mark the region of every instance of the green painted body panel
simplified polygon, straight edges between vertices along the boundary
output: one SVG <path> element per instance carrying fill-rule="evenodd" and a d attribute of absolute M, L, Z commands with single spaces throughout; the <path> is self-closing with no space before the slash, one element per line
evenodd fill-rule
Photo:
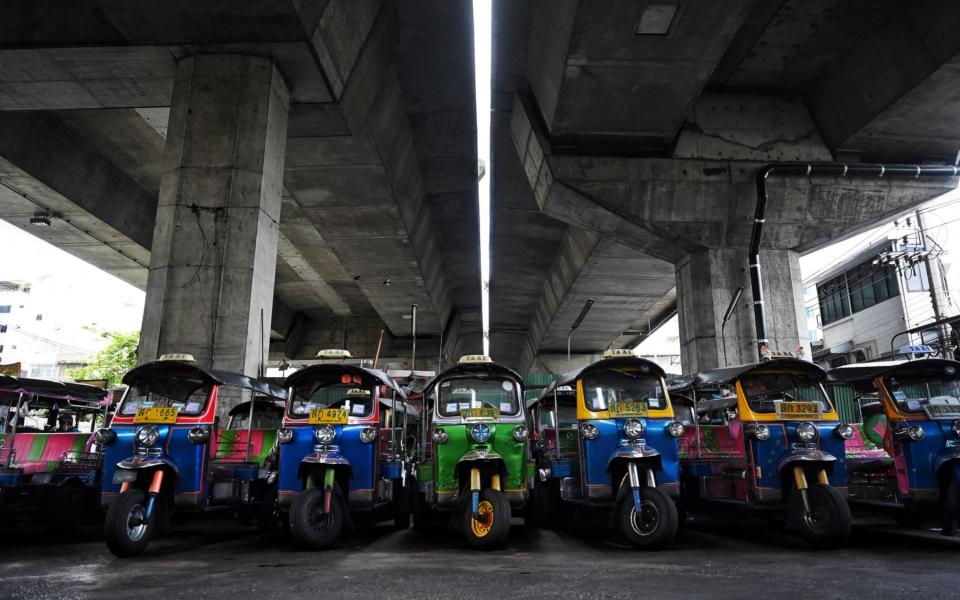
<path fill-rule="evenodd" d="M 429 481 L 433 480 L 433 462 L 425 462 L 417 465 L 417 480 L 421 482 Z"/>
<path fill-rule="evenodd" d="M 435 491 L 457 491 L 458 487 L 456 468 L 459 460 L 465 453 L 478 448 L 499 454 L 503 458 L 506 469 L 506 480 L 501 483 L 503 490 L 518 490 L 524 488 L 527 471 L 525 467 L 528 454 L 527 447 L 528 441 L 518 442 L 513 439 L 513 430 L 521 424 L 513 423 L 489 423 L 492 431 L 491 439 L 486 444 L 479 444 L 470 439 L 468 431 L 471 425 L 436 425 L 447 431 L 448 437 L 446 442 L 434 445 L 436 472 Z"/>

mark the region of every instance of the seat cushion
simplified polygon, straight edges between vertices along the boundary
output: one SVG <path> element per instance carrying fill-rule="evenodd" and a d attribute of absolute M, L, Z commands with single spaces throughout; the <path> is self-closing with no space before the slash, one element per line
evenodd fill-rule
<path fill-rule="evenodd" d="M 60 467 L 62 455 L 66 452 L 72 452 L 83 453 L 88 446 L 92 436 L 88 433 L 18 433 L 14 438 L 13 446 L 14 456 L 13 465 L 23 469 L 25 473 L 36 473 L 53 471 Z M 5 461 L 8 453 L 7 445 L 10 437 L 8 434 L 0 447 L 0 456 Z"/>
<path fill-rule="evenodd" d="M 239 430 L 221 430 L 217 432 L 216 440 L 211 449 L 213 460 L 221 462 L 247 462 L 248 430 L 244 429 Z M 276 442 L 277 429 L 254 429 L 249 431 L 251 444 L 249 461 L 263 467 L 266 459 Z"/>

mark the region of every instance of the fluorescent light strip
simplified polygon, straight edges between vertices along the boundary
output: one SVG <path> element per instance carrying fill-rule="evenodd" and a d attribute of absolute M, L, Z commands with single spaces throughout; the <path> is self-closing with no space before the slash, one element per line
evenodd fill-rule
<path fill-rule="evenodd" d="M 485 175 L 478 182 L 479 213 L 481 289 L 483 345 L 483 354 L 489 354 L 489 328 L 490 316 L 489 293 L 490 267 L 490 182 L 492 175 L 492 166 L 490 158 L 491 71 L 492 65 L 491 49 L 492 35 L 492 0 L 473 0 L 475 75 L 475 90 L 477 117 L 477 135 L 478 157 L 485 165 Z"/>

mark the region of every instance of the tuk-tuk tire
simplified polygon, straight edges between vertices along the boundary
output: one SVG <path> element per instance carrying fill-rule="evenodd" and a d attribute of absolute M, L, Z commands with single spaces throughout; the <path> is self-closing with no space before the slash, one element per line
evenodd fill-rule
<path fill-rule="evenodd" d="M 960 530 L 960 483 L 954 477 L 949 486 L 946 496 L 944 522 L 942 530 L 942 535 L 952 537 L 957 535 L 958 530 Z"/>
<path fill-rule="evenodd" d="M 324 502 L 323 490 L 315 487 L 307 489 L 296 495 L 291 506 L 289 514 L 290 530 L 295 541 L 304 546 L 316 548 L 326 548 L 332 546 L 339 538 L 346 527 L 345 523 L 348 517 L 347 506 L 339 487 L 334 486 L 333 491 L 333 496 L 331 500 L 331 523 L 329 528 L 325 530 L 319 530 L 310 524 L 310 514 L 315 506 Z"/>
<path fill-rule="evenodd" d="M 410 527 L 412 506 L 413 502 L 413 490 L 412 486 L 404 487 L 399 479 L 394 482 L 393 511 L 393 528 L 398 531 L 406 530 Z"/>
<path fill-rule="evenodd" d="M 643 535 L 635 531 L 632 522 L 634 511 L 633 501 L 630 494 L 622 494 L 616 507 L 616 521 L 617 527 L 630 543 L 637 548 L 652 550 L 662 549 L 672 542 L 677 532 L 679 520 L 677 507 L 673 499 L 661 489 L 653 487 L 645 487 L 640 490 L 641 502 L 648 502 L 654 506 L 658 513 L 658 528 L 649 534 Z"/>
<path fill-rule="evenodd" d="M 463 507 L 463 529 L 468 545 L 477 549 L 493 549 L 503 544 L 508 537 L 512 515 L 509 501 L 503 492 L 487 488 L 480 492 L 479 500 L 481 506 L 488 502 L 492 510 L 493 520 L 492 526 L 487 534 L 481 537 L 474 534 L 472 525 L 473 517 L 469 504 Z"/>
<path fill-rule="evenodd" d="M 155 525 L 154 518 L 147 522 L 145 531 L 139 539 L 133 540 L 128 535 L 127 527 L 130 512 L 139 506 L 145 509 L 146 501 L 146 495 L 142 490 L 132 489 L 118 495 L 109 506 L 105 521 L 105 537 L 108 548 L 116 557 L 124 558 L 139 555 L 145 550 L 153 535 Z"/>
<path fill-rule="evenodd" d="M 281 516 L 277 502 L 277 492 L 275 487 L 270 487 L 266 493 L 261 503 L 257 508 L 255 518 L 258 529 L 265 532 L 274 531 L 278 529 L 280 525 Z"/>
<path fill-rule="evenodd" d="M 74 531 L 87 513 L 86 507 L 84 505 L 86 499 L 82 488 L 71 485 L 53 489 L 50 497 L 44 506 L 46 527 L 52 531 L 63 532 L 69 532 Z"/>
<path fill-rule="evenodd" d="M 413 528 L 417 531 L 425 531 L 430 528 L 432 519 L 431 510 L 426 500 L 424 493 L 420 492 L 415 492 L 413 503 L 412 512 Z"/>
<path fill-rule="evenodd" d="M 822 502 L 825 506 L 828 514 L 833 515 L 823 532 L 815 532 L 806 526 L 802 498 L 798 490 L 794 489 L 790 501 L 791 520 L 801 536 L 810 544 L 821 549 L 833 549 L 841 545 L 850 536 L 852 517 L 851 511 L 845 498 L 838 490 L 831 486 L 818 483 L 811 483 L 808 488 L 808 497 L 811 503 Z"/>

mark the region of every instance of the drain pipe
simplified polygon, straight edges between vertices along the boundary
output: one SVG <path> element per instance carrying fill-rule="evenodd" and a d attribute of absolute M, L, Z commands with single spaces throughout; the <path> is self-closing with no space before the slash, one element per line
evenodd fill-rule
<path fill-rule="evenodd" d="M 767 181 L 770 175 L 808 177 L 819 176 L 879 178 L 887 177 L 910 178 L 933 177 L 956 177 L 958 173 L 958 166 L 931 166 L 909 165 L 814 163 L 769 163 L 761 168 L 756 177 L 757 203 L 749 250 L 749 265 L 757 339 L 758 354 L 761 361 L 767 359 L 770 354 L 767 335 L 765 310 L 761 282 L 760 248 L 768 200 Z"/>

